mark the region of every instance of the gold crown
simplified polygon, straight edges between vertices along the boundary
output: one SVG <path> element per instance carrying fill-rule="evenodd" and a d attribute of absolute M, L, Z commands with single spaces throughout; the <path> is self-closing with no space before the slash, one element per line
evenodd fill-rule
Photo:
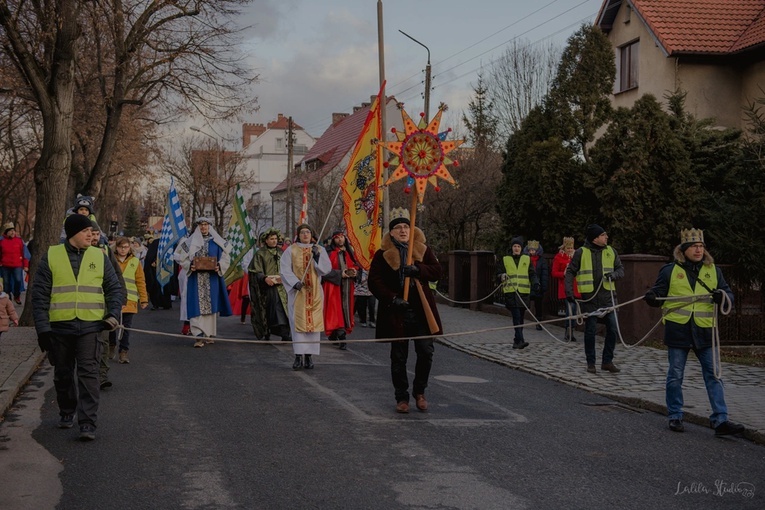
<path fill-rule="evenodd" d="M 690 230 L 686 229 L 681 230 L 680 236 L 681 238 L 681 244 L 692 243 L 704 243 L 704 239 L 703 230 L 699 229 L 691 228 Z"/>
<path fill-rule="evenodd" d="M 532 249 L 538 250 L 539 248 L 539 241 L 533 240 L 529 240 L 527 243 L 527 248 Z"/>
<path fill-rule="evenodd" d="M 563 237 L 563 249 L 572 248 L 574 247 L 574 238 L 572 237 Z"/>
<path fill-rule="evenodd" d="M 401 218 L 410 219 L 410 215 L 409 210 L 402 207 L 391 209 L 390 214 L 390 221 Z"/>
<path fill-rule="evenodd" d="M 15 226 L 13 222 L 7 222 L 3 227 L 3 235 L 7 230 L 14 229 L 15 229 Z"/>

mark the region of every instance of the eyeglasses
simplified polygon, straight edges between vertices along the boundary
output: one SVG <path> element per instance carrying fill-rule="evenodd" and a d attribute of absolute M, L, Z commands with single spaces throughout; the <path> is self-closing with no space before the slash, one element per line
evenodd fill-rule
<path fill-rule="evenodd" d="M 410 230 L 410 226 L 405 224 L 401 224 L 396 226 L 391 230 Z"/>

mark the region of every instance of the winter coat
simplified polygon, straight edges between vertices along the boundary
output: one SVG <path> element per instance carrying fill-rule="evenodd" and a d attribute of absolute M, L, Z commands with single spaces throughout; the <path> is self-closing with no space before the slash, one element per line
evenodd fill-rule
<path fill-rule="evenodd" d="M 32 295 L 33 316 L 36 330 L 38 334 L 52 331 L 57 334 L 79 336 L 90 333 L 103 331 L 104 327 L 103 321 L 83 321 L 77 318 L 67 321 L 50 322 L 49 315 L 53 277 L 48 260 L 47 250 L 41 260 L 36 271 L 31 291 Z M 122 305 L 126 298 L 126 293 L 107 255 L 104 255 L 104 271 L 102 287 L 104 292 L 106 315 L 118 318 Z M 80 266 L 85 250 L 77 249 L 67 241 L 64 244 L 75 278 L 79 275 Z"/>
<path fill-rule="evenodd" d="M 566 297 L 564 277 L 565 279 L 565 271 L 572 259 L 563 251 L 559 251 L 559 253 L 554 257 L 552 265 L 552 277 L 558 280 L 557 289 L 557 298 L 563 301 Z M 573 293 L 576 298 L 581 298 L 576 281 L 574 279 L 573 286 Z"/>
<path fill-rule="evenodd" d="M 593 282 L 595 291 L 591 293 L 582 293 L 582 300 L 579 305 L 583 313 L 587 313 L 592 312 L 601 308 L 610 307 L 617 304 L 616 291 L 613 292 L 613 301 L 612 299 L 612 292 L 602 286 L 603 273 L 601 257 L 601 253 L 605 247 L 601 247 L 591 243 L 586 240 L 583 246 L 591 250 L 592 254 Z M 582 254 L 582 247 L 576 250 L 572 259 L 566 270 L 564 279 L 566 296 L 574 296 L 574 288 L 575 278 L 580 269 Z M 614 251 L 615 259 L 612 280 L 616 281 L 624 277 L 624 269 L 619 256 L 615 249 Z"/>
<path fill-rule="evenodd" d="M 699 327 L 692 318 L 685 325 L 670 321 L 666 321 L 664 325 L 664 345 L 675 348 L 695 348 L 700 349 L 712 347 L 712 328 Z M 674 262 L 667 264 L 660 269 L 657 279 L 649 292 L 654 292 L 657 297 L 667 297 L 671 278 L 675 265 L 681 266 L 685 270 L 691 289 L 695 288 L 697 277 L 702 265 L 710 265 L 714 263 L 712 256 L 705 251 L 704 258 L 698 264 L 687 261 L 679 245 L 674 252 Z M 734 298 L 732 291 L 723 276 L 721 269 L 715 265 L 717 280 L 717 288 L 725 291 L 732 303 Z"/>
<path fill-rule="evenodd" d="M 12 303 L 8 295 L 4 292 L 0 292 L 0 333 L 8 331 L 11 322 L 17 323 L 18 319 L 18 316 Z"/>
<path fill-rule="evenodd" d="M 28 268 L 29 263 L 28 256 L 25 255 L 25 247 L 24 243 L 20 237 L 17 236 L 12 238 L 6 237 L 0 238 L 0 266 L 8 268 L 19 268 L 21 267 Z"/>
<path fill-rule="evenodd" d="M 530 256 L 537 278 L 539 282 L 539 286 L 535 288 L 532 286 L 531 295 L 530 293 L 531 298 L 542 298 L 548 287 L 549 281 L 549 275 L 548 262 L 543 256 L 543 248 L 541 243 L 534 256 L 531 256 L 528 251 L 528 247 L 524 248 L 522 253 Z"/>
<path fill-rule="evenodd" d="M 375 253 L 370 267 L 368 281 L 369 289 L 379 302 L 376 332 L 376 338 L 405 338 L 411 335 L 411 328 L 403 324 L 406 311 L 392 306 L 392 302 L 395 297 L 403 298 L 402 269 L 407 261 L 401 261 L 400 252 L 387 232 L 383 237 L 381 249 Z M 418 279 L 427 303 L 438 325 L 438 331 L 432 334 L 442 334 L 442 326 L 434 298 L 428 282 L 437 281 L 441 276 L 441 265 L 432 250 L 427 246 L 424 233 L 418 228 L 414 226 L 408 248 L 412 250 L 413 262 L 420 270 Z M 408 301 L 419 325 L 427 324 L 423 306 L 414 279 L 410 278 Z"/>
<path fill-rule="evenodd" d="M 129 313 L 133 314 L 138 313 L 138 304 L 148 304 L 148 295 L 146 287 L 146 281 L 143 269 L 139 262 L 139 264 L 135 273 L 135 281 L 137 288 L 139 297 L 139 301 L 128 301 L 122 308 L 122 313 Z M 124 261 L 120 262 L 118 258 L 114 258 L 119 267 L 120 272 L 118 274 L 122 275 L 124 283 L 124 273 L 130 260 L 138 257 L 135 257 L 130 252 Z"/>

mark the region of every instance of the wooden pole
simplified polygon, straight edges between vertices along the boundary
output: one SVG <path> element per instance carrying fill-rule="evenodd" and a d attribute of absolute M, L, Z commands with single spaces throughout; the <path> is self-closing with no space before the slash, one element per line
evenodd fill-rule
<path fill-rule="evenodd" d="M 413 246 L 414 231 L 416 224 L 416 220 L 418 196 L 416 181 L 411 190 L 412 198 L 410 209 L 410 233 L 406 265 L 411 265 L 413 258 Z M 404 287 L 403 300 L 408 300 L 409 283 L 410 277 L 406 275 L 404 282 Z"/>

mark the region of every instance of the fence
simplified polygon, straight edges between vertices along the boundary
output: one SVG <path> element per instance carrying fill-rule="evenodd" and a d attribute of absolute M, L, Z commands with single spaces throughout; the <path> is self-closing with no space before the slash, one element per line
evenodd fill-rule
<path fill-rule="evenodd" d="M 493 252 L 456 250 L 441 258 L 444 277 L 439 281 L 439 290 L 455 301 L 475 301 L 469 304 L 459 304 L 449 303 L 449 305 L 496 313 L 506 313 L 502 305 L 503 299 L 502 292 L 489 296 L 496 287 L 496 258 Z M 732 266 L 721 266 L 736 297 L 733 310 L 726 316 L 721 315 L 719 321 L 722 345 L 765 345 L 765 321 L 762 316 L 765 305 L 761 286 L 739 283 L 744 281 Z M 626 301 L 643 294 L 652 286 L 660 268 L 669 261 L 667 257 L 639 254 L 621 255 L 626 277 L 617 283 L 617 300 Z M 638 341 L 661 317 L 661 309 L 649 307 L 641 302 L 618 309 L 620 328 L 626 341 Z M 544 297 L 541 313 L 535 312 L 540 319 L 559 318 L 563 303 L 557 297 L 558 279 L 550 277 Z M 655 339 L 663 338 L 663 329 L 661 325 L 653 334 Z M 544 254 L 548 261 L 548 270 L 552 265 L 552 255 Z"/>

